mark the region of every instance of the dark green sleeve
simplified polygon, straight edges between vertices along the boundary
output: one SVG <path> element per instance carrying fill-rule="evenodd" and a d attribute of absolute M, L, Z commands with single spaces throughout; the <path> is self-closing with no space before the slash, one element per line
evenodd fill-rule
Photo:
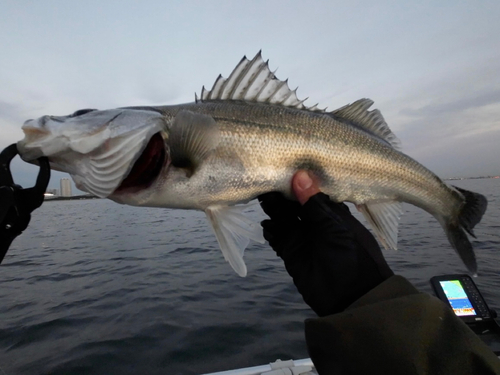
<path fill-rule="evenodd" d="M 310 356 L 320 374 L 454 374 L 500 374 L 500 360 L 443 302 L 428 294 L 418 292 L 406 279 L 400 276 L 392 276 L 346 309 L 344 312 L 321 318 L 309 319 L 305 322 L 306 340 Z"/>

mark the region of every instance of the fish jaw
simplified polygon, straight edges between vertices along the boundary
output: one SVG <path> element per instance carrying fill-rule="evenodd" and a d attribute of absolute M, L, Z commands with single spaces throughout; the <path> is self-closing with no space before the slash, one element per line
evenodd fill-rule
<path fill-rule="evenodd" d="M 99 197 L 108 197 L 127 179 L 153 138 L 156 140 L 153 147 L 164 150 L 164 146 L 160 144 L 166 127 L 164 116 L 155 110 L 115 109 L 102 111 L 91 111 L 80 114 L 76 113 L 68 116 L 46 116 L 33 120 L 26 121 L 22 128 L 25 134 L 25 138 L 18 142 L 18 149 L 23 160 L 34 163 L 36 159 L 43 156 L 48 157 L 52 168 L 61 171 L 69 173 L 73 179 L 78 189 L 86 191 Z M 157 165 L 165 162 L 166 157 L 164 151 L 156 154 L 155 169 L 159 169 Z M 130 179 L 127 184 L 132 185 Z"/>

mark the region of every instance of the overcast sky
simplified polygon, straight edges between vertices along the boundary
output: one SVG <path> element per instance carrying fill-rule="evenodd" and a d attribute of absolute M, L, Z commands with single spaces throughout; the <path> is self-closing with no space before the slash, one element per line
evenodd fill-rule
<path fill-rule="evenodd" d="M 490 175 L 500 174 L 500 7 L 499 1 L 353 1 L 140 1 L 44 1 L 5 0 L 0 3 L 0 149 L 23 138 L 21 127 L 25 120 L 48 114 L 65 115 L 82 108 L 106 109 L 134 105 L 158 105 L 191 102 L 204 85 L 210 88 L 219 73 L 227 77 L 244 54 L 252 58 L 260 49 L 279 79 L 289 78 L 291 88 L 299 86 L 298 98 L 310 97 L 306 104 L 318 103 L 332 110 L 363 97 L 371 98 L 402 143 L 403 151 L 443 177 Z M 18 184 L 26 186 L 34 181 L 35 168 L 18 160 L 13 167 Z M 55 173 L 50 186 L 58 188 L 62 173 Z"/>

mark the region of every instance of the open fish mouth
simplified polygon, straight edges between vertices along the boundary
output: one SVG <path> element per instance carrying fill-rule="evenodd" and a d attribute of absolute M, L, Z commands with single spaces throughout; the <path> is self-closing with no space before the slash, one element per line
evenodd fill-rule
<path fill-rule="evenodd" d="M 155 111 L 125 108 L 112 110 L 98 111 L 80 110 L 69 116 L 44 116 L 38 119 L 27 121 L 23 127 L 25 138 L 17 143 L 22 159 L 31 162 L 41 156 L 48 156 L 52 169 L 69 173 L 73 179 L 77 188 L 102 198 L 108 197 L 115 192 L 122 193 L 133 193 L 150 186 L 158 177 L 167 159 L 167 152 L 162 133 L 165 124 L 162 115 Z"/>
<path fill-rule="evenodd" d="M 164 140 L 160 133 L 155 133 L 151 138 L 143 151 L 132 167 L 132 168 L 128 174 L 114 192 L 114 194 L 125 193 L 133 193 L 147 188 L 153 184 L 160 174 L 167 161 L 167 155 Z"/>

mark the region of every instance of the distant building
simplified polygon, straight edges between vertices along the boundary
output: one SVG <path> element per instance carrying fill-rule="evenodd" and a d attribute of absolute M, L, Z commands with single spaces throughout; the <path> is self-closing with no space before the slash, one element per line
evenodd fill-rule
<path fill-rule="evenodd" d="M 67 197 L 72 196 L 72 188 L 70 179 L 66 178 L 62 178 L 60 181 L 60 186 L 61 196 L 63 197 Z"/>
<path fill-rule="evenodd" d="M 58 189 L 47 189 L 46 192 L 46 194 L 53 195 L 53 196 L 57 196 L 59 195 L 58 193 Z"/>

